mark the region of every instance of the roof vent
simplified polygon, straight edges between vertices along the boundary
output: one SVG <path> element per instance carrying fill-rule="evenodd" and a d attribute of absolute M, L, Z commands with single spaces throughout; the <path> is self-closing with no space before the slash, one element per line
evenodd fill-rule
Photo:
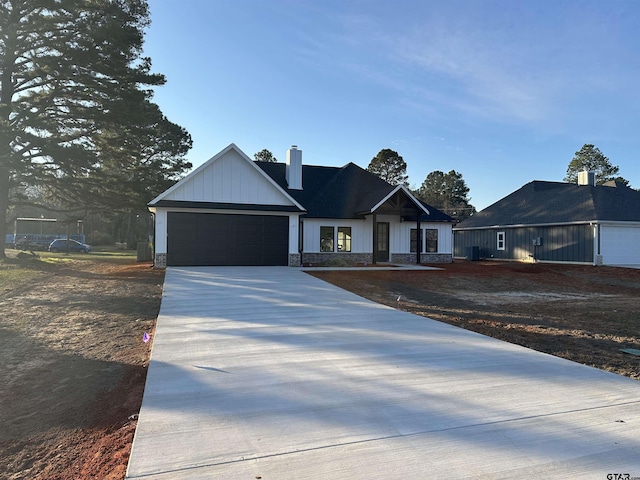
<path fill-rule="evenodd" d="M 596 184 L 596 176 L 595 172 L 591 171 L 585 171 L 578 172 L 578 185 L 582 185 L 595 186 Z"/>

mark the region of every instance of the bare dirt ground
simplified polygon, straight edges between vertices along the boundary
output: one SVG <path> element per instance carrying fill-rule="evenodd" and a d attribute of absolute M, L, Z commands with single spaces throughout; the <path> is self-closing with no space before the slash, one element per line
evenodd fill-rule
<path fill-rule="evenodd" d="M 640 357 L 624 353 L 620 349 L 640 349 L 640 270 L 608 267 L 463 261 L 445 265 L 434 265 L 443 269 L 438 271 L 372 271 L 312 272 L 313 275 L 371 300 L 537 350 L 640 380 Z"/>
<path fill-rule="evenodd" d="M 39 259 L 17 259 L 14 251 L 6 250 L 10 258 L 0 263 L 0 432 L 0 479 L 124 479 L 144 387 L 151 343 L 142 342 L 144 331 L 152 334 L 159 308 L 164 272 L 151 269 L 149 263 L 137 263 L 132 255 L 124 258 L 95 255 L 44 255 Z"/>
<path fill-rule="evenodd" d="M 15 252 L 7 251 L 12 257 L 0 265 L 0 479 L 124 479 L 143 391 L 151 344 L 141 342 L 144 332 L 153 333 L 161 297 L 163 272 L 151 269 L 149 263 L 136 263 L 134 258 L 43 254 L 41 259 L 16 259 Z M 457 262 L 437 271 L 370 271 L 312 272 L 318 277 L 379 302 L 579 362 L 640 379 L 640 358 L 620 352 L 621 348 L 640 348 L 640 270 L 594 267 L 476 262 Z"/>

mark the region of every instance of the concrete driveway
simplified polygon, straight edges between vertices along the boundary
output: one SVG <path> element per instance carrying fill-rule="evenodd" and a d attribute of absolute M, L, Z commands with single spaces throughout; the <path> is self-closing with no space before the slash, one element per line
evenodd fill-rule
<path fill-rule="evenodd" d="M 168 268 L 145 393 L 127 476 L 131 479 L 323 479 L 544 478 L 607 479 L 608 474 L 624 473 L 640 478 L 640 382 L 564 360 L 373 303 L 292 268 L 282 267 Z"/>

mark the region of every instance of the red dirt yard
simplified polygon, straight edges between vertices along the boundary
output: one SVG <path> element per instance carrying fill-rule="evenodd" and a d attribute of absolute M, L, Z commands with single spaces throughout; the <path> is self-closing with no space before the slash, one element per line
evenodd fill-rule
<path fill-rule="evenodd" d="M 125 474 L 145 382 L 150 346 L 142 341 L 144 332 L 152 333 L 159 308 L 164 272 L 151 269 L 149 263 L 136 263 L 133 256 L 104 255 L 61 255 L 43 254 L 41 258 L 15 258 L 15 253 L 8 249 L 9 258 L 0 264 L 0 450 L 0 479 L 123 479 Z"/>

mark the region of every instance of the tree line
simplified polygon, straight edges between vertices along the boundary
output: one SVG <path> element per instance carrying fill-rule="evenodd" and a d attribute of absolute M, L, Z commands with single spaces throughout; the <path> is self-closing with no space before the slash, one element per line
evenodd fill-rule
<path fill-rule="evenodd" d="M 448 174 L 437 170 L 430 173 L 419 188 L 410 191 L 419 199 L 453 217 L 457 222 L 475 213 L 475 209 L 469 202 L 469 190 L 461 174 L 452 169 Z M 406 162 L 397 152 L 389 149 L 382 149 L 369 163 L 367 170 L 375 174 L 392 185 L 403 185 L 409 188 Z M 254 154 L 254 161 L 278 162 L 275 156 L 266 148 Z"/>
<path fill-rule="evenodd" d="M 147 0 L 0 0 L 0 211 L 6 216 L 0 223 L 0 258 L 4 258 L 4 240 L 8 226 L 24 207 L 38 207 L 69 223 L 89 215 L 136 217 L 136 212 L 146 212 L 146 202 L 170 186 L 193 166 L 184 159 L 193 142 L 185 129 L 167 119 L 153 101 L 151 88 L 165 84 L 165 76 L 151 71 L 151 60 L 141 55 L 145 28 L 150 24 Z"/>
<path fill-rule="evenodd" d="M 415 196 L 429 205 L 449 215 L 457 222 L 461 221 L 475 213 L 476 209 L 470 202 L 470 190 L 463 178 L 462 174 L 453 169 L 446 173 L 438 170 L 430 172 L 419 187 L 410 189 Z M 596 147 L 592 144 L 585 144 L 574 156 L 568 165 L 564 182 L 577 183 L 579 171 L 595 172 L 597 185 L 601 185 L 612 181 L 629 187 L 629 181 L 618 175 L 619 167 L 612 164 L 609 159 Z M 393 185 L 403 185 L 409 189 L 406 161 L 396 151 L 389 149 L 383 149 L 368 163 L 367 170 Z M 256 161 L 278 162 L 267 148 L 253 155 Z"/>
<path fill-rule="evenodd" d="M 470 202 L 469 189 L 461 173 L 451 169 L 448 173 L 437 170 L 429 173 L 418 189 L 412 189 L 412 193 L 419 199 L 450 216 L 458 222 L 474 214 L 476 210 Z M 382 149 L 370 162 L 367 169 L 392 185 L 403 185 L 409 188 L 407 169 L 407 165 L 402 156 L 390 149 Z"/>

